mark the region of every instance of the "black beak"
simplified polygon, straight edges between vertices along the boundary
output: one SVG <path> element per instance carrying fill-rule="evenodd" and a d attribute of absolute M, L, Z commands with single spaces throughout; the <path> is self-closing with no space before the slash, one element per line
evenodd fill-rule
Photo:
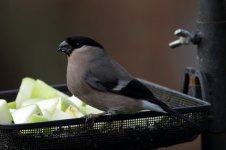
<path fill-rule="evenodd" d="M 70 55 L 72 51 L 72 47 L 65 41 L 64 41 L 59 45 L 59 49 L 58 47 L 57 52 L 62 52 L 68 55 L 69 56 Z"/>
<path fill-rule="evenodd" d="M 57 50 L 57 52 L 62 52 L 62 50 L 60 46 Z"/>

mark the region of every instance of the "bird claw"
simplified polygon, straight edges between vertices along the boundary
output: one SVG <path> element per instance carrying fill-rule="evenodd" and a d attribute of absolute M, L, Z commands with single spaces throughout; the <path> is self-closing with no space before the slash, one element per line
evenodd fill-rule
<path fill-rule="evenodd" d="M 89 114 L 85 116 L 86 120 L 85 118 L 85 124 L 90 125 L 88 126 L 93 126 L 95 122 L 95 120 L 98 116 L 95 114 Z"/>
<path fill-rule="evenodd" d="M 107 114 L 105 113 L 102 113 L 98 114 L 89 114 L 85 116 L 85 124 L 89 125 L 89 126 L 93 127 L 95 122 L 95 119 L 101 116 Z"/>

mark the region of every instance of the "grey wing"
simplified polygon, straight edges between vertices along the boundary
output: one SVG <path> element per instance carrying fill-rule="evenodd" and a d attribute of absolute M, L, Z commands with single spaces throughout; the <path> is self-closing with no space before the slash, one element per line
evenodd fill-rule
<path fill-rule="evenodd" d="M 111 91 L 114 89 L 118 89 L 124 87 L 124 84 L 126 84 L 130 81 L 132 77 L 130 75 L 123 67 L 113 60 L 108 57 L 105 57 L 100 60 L 96 60 L 96 62 L 91 64 L 89 68 L 89 70 L 86 75 L 85 78 L 86 83 L 93 88 L 94 88 L 101 91 Z"/>
<path fill-rule="evenodd" d="M 138 80 L 132 78 L 121 66 L 116 63 L 112 62 L 114 61 L 110 61 L 104 64 L 99 64 L 102 66 L 93 66 L 93 67 L 87 74 L 85 80 L 87 84 L 96 89 L 102 91 L 106 91 L 134 98 L 138 100 L 144 99 L 150 102 L 151 103 L 156 104 L 161 107 L 164 111 L 187 121 L 193 125 L 200 129 L 200 127 L 195 123 L 176 111 L 170 108 L 168 105 L 156 98 L 150 90 Z M 98 69 L 102 69 L 101 71 Z"/>

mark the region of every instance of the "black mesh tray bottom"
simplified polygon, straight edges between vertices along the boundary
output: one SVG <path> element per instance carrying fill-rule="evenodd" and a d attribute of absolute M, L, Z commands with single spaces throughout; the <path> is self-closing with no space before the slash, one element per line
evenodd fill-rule
<path fill-rule="evenodd" d="M 146 149 L 162 147 L 183 142 L 189 141 L 195 138 L 200 132 L 200 130 L 195 129 L 186 122 L 177 118 L 171 116 L 167 116 L 145 117 L 146 115 L 148 116 L 150 112 L 145 112 L 137 115 L 132 115 L 133 119 L 118 120 L 114 121 L 106 122 L 99 122 L 99 120 L 94 124 L 83 124 L 56 126 L 29 129 L 11 130 L 13 129 L 0 130 L 0 139 L 1 143 L 0 145 L 0 149 L 14 149 L 37 150 L 41 149 L 45 150 L 54 149 L 126 149 Z M 184 115 L 190 118 L 197 123 L 203 124 L 203 117 L 208 115 L 204 112 L 197 112 L 195 113 L 189 113 Z M 144 118 L 135 118 L 141 116 L 145 114 Z M 120 116 L 115 117 L 120 119 Z M 108 120 L 108 117 L 104 118 Z M 129 117 L 130 115 L 126 116 Z"/>
<path fill-rule="evenodd" d="M 136 149 L 152 149 L 160 147 L 164 147 L 192 140 L 205 129 L 207 125 L 208 111 L 209 104 L 191 97 L 179 93 L 171 90 L 151 83 L 147 83 L 149 88 L 152 90 L 155 95 L 166 103 L 171 107 L 176 109 L 181 113 L 201 127 L 203 129 L 198 129 L 187 122 L 181 119 L 171 116 L 171 115 L 148 111 L 135 114 L 126 115 L 102 116 L 95 119 L 95 123 L 85 123 L 85 118 L 74 119 L 39 123 L 15 125 L 0 125 L 0 150 L 6 150 L 4 149 L 15 150 L 60 150 L 64 149 L 69 150 L 94 149 L 103 150 L 107 149 L 111 150 L 115 149 L 119 150 Z M 17 91 L 0 92 L 0 98 L 12 99 L 16 96 Z M 65 92 L 65 86 L 57 88 Z"/>

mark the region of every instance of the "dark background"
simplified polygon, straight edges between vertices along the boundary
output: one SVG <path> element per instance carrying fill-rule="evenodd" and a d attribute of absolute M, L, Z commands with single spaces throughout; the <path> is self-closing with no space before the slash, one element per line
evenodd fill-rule
<path fill-rule="evenodd" d="M 66 37 L 73 35 L 83 35 L 91 37 L 102 43 L 109 53 L 130 72 L 136 76 L 180 91 L 183 71 L 186 66 L 197 66 L 195 46 L 190 45 L 181 47 L 173 50 L 168 47 L 168 43 L 176 38 L 173 34 L 174 30 L 179 28 L 183 28 L 194 31 L 196 26 L 195 21 L 198 15 L 198 2 L 194 0 L 185 1 L 177 0 L 164 1 L 160 0 L 94 0 L 90 1 L 86 0 L 41 0 L 37 1 L 23 0 L 18 1 L 10 0 L 1 0 L 0 5 L 0 43 L 1 47 L 0 54 L 0 65 L 1 69 L 0 78 L 0 90 L 5 90 L 18 88 L 23 77 L 28 76 L 34 78 L 38 78 L 50 84 L 65 83 L 66 57 L 56 52 L 59 43 Z M 181 149 L 187 149 L 200 150 L 199 139 L 194 142 L 175 146 L 166 149 L 172 150 Z"/>

